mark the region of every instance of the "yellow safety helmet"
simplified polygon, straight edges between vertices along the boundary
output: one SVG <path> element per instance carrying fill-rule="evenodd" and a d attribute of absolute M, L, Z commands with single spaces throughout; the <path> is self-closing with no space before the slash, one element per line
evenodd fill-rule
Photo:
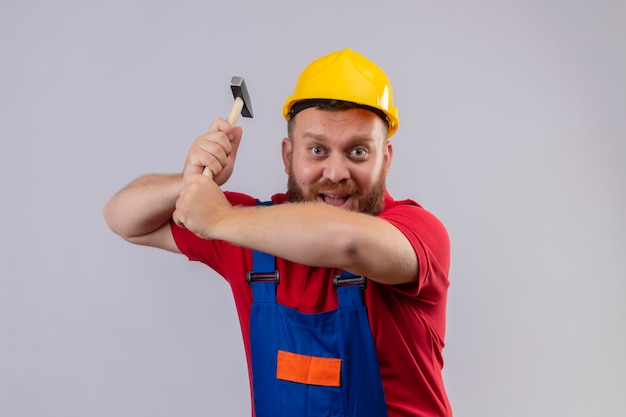
<path fill-rule="evenodd" d="M 288 96 L 283 107 L 283 114 L 286 120 L 290 120 L 296 113 L 306 107 L 293 106 L 297 103 L 312 100 L 339 100 L 356 103 L 369 110 L 373 111 L 388 122 L 388 137 L 392 136 L 399 127 L 398 109 L 393 106 L 393 97 L 391 85 L 386 75 L 379 66 L 362 55 L 346 48 L 329 54 L 313 61 L 303 70 L 296 84 L 293 96 Z"/>

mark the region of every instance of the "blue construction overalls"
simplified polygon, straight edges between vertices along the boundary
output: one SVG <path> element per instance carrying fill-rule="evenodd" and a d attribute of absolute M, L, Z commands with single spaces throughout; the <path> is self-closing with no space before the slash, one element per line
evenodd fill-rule
<path fill-rule="evenodd" d="M 334 278 L 338 297 L 338 309 L 317 314 L 305 314 L 276 303 L 276 288 L 280 284 L 274 256 L 254 251 L 253 256 L 253 270 L 248 273 L 248 282 L 252 286 L 253 298 L 250 319 L 251 362 L 256 417 L 387 417 L 387 412 L 375 348 L 362 296 L 365 278 L 346 273 Z"/>

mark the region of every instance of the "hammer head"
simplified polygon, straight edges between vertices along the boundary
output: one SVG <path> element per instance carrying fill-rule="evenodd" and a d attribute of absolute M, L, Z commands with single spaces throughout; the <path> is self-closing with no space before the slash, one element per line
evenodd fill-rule
<path fill-rule="evenodd" d="M 253 118 L 253 114 L 250 99 L 246 85 L 243 77 L 237 76 L 233 76 L 231 80 L 231 88 L 234 98 L 240 97 L 243 101 L 244 104 L 241 113 L 243 117 Z"/>

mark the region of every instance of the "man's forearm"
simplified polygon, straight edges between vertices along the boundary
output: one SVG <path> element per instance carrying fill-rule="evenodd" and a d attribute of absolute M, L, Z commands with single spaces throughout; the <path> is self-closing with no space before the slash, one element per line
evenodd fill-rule
<path fill-rule="evenodd" d="M 114 195 L 104 207 L 104 216 L 110 228 L 116 233 L 127 240 L 149 234 L 155 231 L 171 218 L 182 184 L 182 174 L 149 174 L 138 178 Z"/>
<path fill-rule="evenodd" d="M 305 265 L 344 268 L 354 273 L 366 275 L 377 281 L 392 284 L 412 282 L 416 278 L 417 268 L 417 259 L 411 245 L 401 232 L 384 220 L 365 214 L 352 212 L 316 203 L 293 203 L 266 207 L 234 208 L 233 212 L 219 221 L 211 238 L 225 240 L 237 245 L 255 248 Z"/>

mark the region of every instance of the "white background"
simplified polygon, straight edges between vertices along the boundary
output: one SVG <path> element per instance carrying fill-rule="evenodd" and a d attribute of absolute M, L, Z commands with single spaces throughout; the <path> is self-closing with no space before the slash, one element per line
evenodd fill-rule
<path fill-rule="evenodd" d="M 109 197 L 132 179 L 146 172 L 175 172 L 182 168 L 188 145 L 217 117 L 225 117 L 232 101 L 230 76 L 243 75 L 250 90 L 255 119 L 239 119 L 245 132 L 236 171 L 227 188 L 266 198 L 285 189 L 286 179 L 280 158 L 280 142 L 286 129 L 279 110 L 302 68 L 313 58 L 347 46 L 378 62 L 391 78 L 402 125 L 393 140 L 396 151 L 388 186 L 393 197 L 417 199 L 447 225 L 453 245 L 444 377 L 457 417 L 580 416 L 620 415 L 626 407 L 626 290 L 624 267 L 626 244 L 626 8 L 625 0 L 324 1 L 87 1 L 1 0 L 0 5 L 0 219 L 0 415 L 9 417 L 248 416 L 250 404 L 243 348 L 231 296 L 224 281 L 207 268 L 175 255 L 127 244 L 108 230 L 100 210 Z"/>

